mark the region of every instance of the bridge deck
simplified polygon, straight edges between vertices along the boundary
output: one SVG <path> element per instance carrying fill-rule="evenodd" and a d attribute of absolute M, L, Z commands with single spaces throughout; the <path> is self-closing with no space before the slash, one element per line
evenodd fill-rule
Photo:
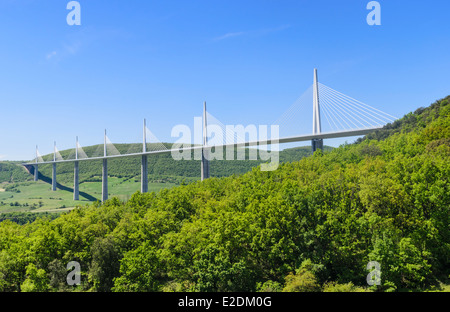
<path fill-rule="evenodd" d="M 59 163 L 64 163 L 81 161 L 98 160 L 137 156 L 161 154 L 164 153 L 177 152 L 189 150 L 195 150 L 214 147 L 217 148 L 246 147 L 262 145 L 262 146 L 274 144 L 278 144 L 308 141 L 315 139 L 329 139 L 364 135 L 382 128 L 383 127 L 372 127 L 374 128 L 369 128 L 357 130 L 352 130 L 336 132 L 330 132 L 326 133 L 305 135 L 286 137 L 275 139 L 269 139 L 265 141 L 254 141 L 210 146 L 206 147 L 199 145 L 181 148 L 176 148 L 168 150 L 151 151 L 138 153 L 94 157 L 75 159 L 40 162 L 23 163 L 24 166 L 35 165 Z"/>

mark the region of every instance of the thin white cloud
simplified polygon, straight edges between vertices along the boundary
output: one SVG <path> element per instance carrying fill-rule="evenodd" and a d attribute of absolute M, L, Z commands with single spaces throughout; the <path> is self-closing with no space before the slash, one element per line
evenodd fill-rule
<path fill-rule="evenodd" d="M 82 45 L 80 40 L 66 44 L 64 43 L 61 48 L 52 51 L 48 53 L 47 53 L 45 57 L 47 61 L 58 62 L 63 59 L 67 57 L 76 55 L 80 50 Z"/>
<path fill-rule="evenodd" d="M 46 55 L 46 59 L 49 60 L 53 58 L 57 55 L 57 51 L 53 51 L 51 52 Z"/>
<path fill-rule="evenodd" d="M 246 32 L 234 32 L 232 33 L 228 33 L 219 37 L 213 39 L 213 41 L 218 41 L 223 40 L 229 38 L 245 35 L 243 34 L 246 34 Z"/>
<path fill-rule="evenodd" d="M 65 44 L 63 48 L 65 52 L 71 55 L 75 55 L 79 51 L 81 47 L 81 42 L 79 41 L 75 41 L 77 42 L 73 42 L 67 45 Z"/>
<path fill-rule="evenodd" d="M 291 27 L 290 25 L 282 25 L 277 27 L 273 28 L 262 29 L 253 31 L 230 32 L 218 37 L 214 38 L 213 41 L 221 41 L 227 39 L 233 38 L 246 35 L 261 36 L 271 33 L 277 32 L 280 31 L 287 29 Z"/>
<path fill-rule="evenodd" d="M 259 35 L 260 33 L 261 35 L 270 33 L 277 32 L 287 29 L 291 27 L 290 25 L 283 25 L 273 28 L 263 29 L 259 31 Z"/>
<path fill-rule="evenodd" d="M 7 158 L 7 155 L 0 155 L 0 160 L 3 160 Z"/>

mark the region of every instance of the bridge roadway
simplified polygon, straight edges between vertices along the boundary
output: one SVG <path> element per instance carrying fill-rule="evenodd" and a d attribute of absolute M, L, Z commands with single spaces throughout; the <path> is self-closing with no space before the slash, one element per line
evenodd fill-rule
<path fill-rule="evenodd" d="M 219 145 L 210 145 L 206 146 L 198 145 L 187 147 L 164 150 L 142 152 L 138 153 L 103 156 L 83 158 L 40 162 L 23 163 L 22 165 L 26 166 L 48 164 L 73 162 L 93 160 L 113 159 L 114 158 L 138 156 L 160 154 L 164 153 L 177 152 L 189 150 L 208 149 L 213 147 L 218 148 L 245 147 L 262 145 L 262 146 L 274 144 L 292 143 L 295 142 L 310 141 L 314 139 L 327 139 L 356 136 L 365 135 L 376 130 L 382 129 L 382 127 L 373 127 L 371 128 L 353 130 L 315 134 L 295 136 L 285 137 L 277 139 L 269 139 L 265 141 L 257 141 L 241 142 Z"/>

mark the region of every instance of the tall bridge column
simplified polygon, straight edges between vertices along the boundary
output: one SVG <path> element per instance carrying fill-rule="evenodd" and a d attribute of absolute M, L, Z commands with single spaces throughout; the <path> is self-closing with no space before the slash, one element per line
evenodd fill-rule
<path fill-rule="evenodd" d="M 312 142 L 312 153 L 313 153 L 318 149 L 324 150 L 323 149 L 323 139 L 313 139 Z"/>
<path fill-rule="evenodd" d="M 203 145 L 201 163 L 201 179 L 202 181 L 210 177 L 209 170 L 209 162 L 208 158 L 209 158 L 207 147 L 207 123 L 206 106 L 206 102 L 204 102 L 203 117 Z"/>
<path fill-rule="evenodd" d="M 73 197 L 74 201 L 78 201 L 79 199 L 79 163 L 80 162 L 76 161 L 74 163 L 74 190 Z M 76 137 L 76 144 L 75 155 L 75 159 L 78 160 L 78 148 L 79 146 L 78 141 L 78 137 Z"/>
<path fill-rule="evenodd" d="M 73 200 L 78 201 L 79 199 L 79 163 L 80 162 L 76 161 L 74 163 L 74 187 Z"/>
<path fill-rule="evenodd" d="M 52 166 L 52 191 L 56 191 L 57 187 L 56 189 L 56 163 L 53 163 Z"/>
<path fill-rule="evenodd" d="M 320 106 L 319 98 L 318 77 L 317 73 L 317 69 L 314 69 L 314 73 L 313 96 L 313 134 L 320 134 L 321 132 Z M 312 151 L 313 155 L 314 153 L 317 149 L 323 149 L 323 139 L 313 139 L 312 142 Z"/>
<path fill-rule="evenodd" d="M 107 163 L 107 159 L 105 158 L 103 159 L 102 174 L 102 202 L 106 201 L 108 198 L 108 176 Z M 104 157 L 108 156 L 107 155 L 107 144 L 106 135 L 106 131 L 105 129 L 104 140 Z"/>
<path fill-rule="evenodd" d="M 318 149 L 324 150 L 323 149 L 323 139 L 313 139 L 312 142 L 312 154 L 314 154 L 314 152 Z"/>
<path fill-rule="evenodd" d="M 148 191 L 148 160 L 147 155 L 142 155 L 141 164 L 141 193 L 147 193 Z M 146 121 L 144 118 L 143 127 L 143 153 L 147 152 L 146 151 L 146 125 Z"/>
<path fill-rule="evenodd" d="M 56 158 L 56 142 L 54 142 L 54 153 L 52 167 L 52 191 L 56 191 Z"/>
<path fill-rule="evenodd" d="M 147 155 L 142 155 L 141 168 L 141 193 L 147 193 L 148 191 L 148 160 Z"/>
<path fill-rule="evenodd" d="M 205 149 L 202 150 L 201 171 L 201 181 L 205 180 L 205 179 L 209 178 L 209 167 L 208 152 L 205 147 Z"/>
<path fill-rule="evenodd" d="M 106 201 L 108 198 L 108 180 L 107 163 L 107 159 L 103 159 L 102 176 L 102 202 Z"/>
<path fill-rule="evenodd" d="M 35 182 L 38 181 L 38 176 L 39 172 L 38 169 L 38 165 L 36 165 L 38 164 L 34 165 L 34 180 Z"/>
<path fill-rule="evenodd" d="M 36 155 L 36 164 L 34 166 L 34 181 L 37 182 L 38 180 L 38 165 L 37 165 L 39 157 L 38 151 L 38 147 L 36 144 L 36 153 L 35 151 Z"/>

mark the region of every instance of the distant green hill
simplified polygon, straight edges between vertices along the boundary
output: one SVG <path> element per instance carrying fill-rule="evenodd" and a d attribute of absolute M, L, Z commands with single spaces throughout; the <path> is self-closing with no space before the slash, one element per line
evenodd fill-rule
<path fill-rule="evenodd" d="M 16 162 L 4 161 L 0 163 L 0 183 L 5 182 L 10 182 L 12 183 L 17 182 L 21 182 L 25 181 L 32 180 L 32 178 L 27 170 L 22 166 L 20 162 Z"/>
<path fill-rule="evenodd" d="M 173 159 L 170 153 L 148 156 L 148 162 L 149 180 L 155 182 L 170 182 L 178 184 L 183 180 L 187 182 L 200 179 L 200 160 L 187 160 L 177 161 Z M 210 162 L 210 173 L 212 177 L 221 177 L 230 176 L 234 174 L 242 174 L 261 164 L 262 160 L 249 160 L 249 151 L 247 148 L 245 160 L 224 160 L 214 160 Z M 140 176 L 140 167 L 141 159 L 139 155 L 135 157 L 131 157 L 111 159 L 108 162 L 108 175 L 112 177 L 125 178 L 131 178 Z M 19 182 L 32 180 L 32 175 L 25 170 L 19 163 L 4 162 L 0 164 L 0 182 Z M 80 183 L 100 181 L 102 172 L 102 160 L 92 161 L 80 161 Z M 297 161 L 312 154 L 311 149 L 308 145 L 303 147 L 291 148 L 280 151 L 280 162 L 288 162 Z M 59 183 L 71 185 L 73 182 L 73 163 L 62 163 L 57 165 L 57 179 Z M 52 169 L 51 165 L 39 165 L 39 179 L 46 180 L 51 179 Z M 114 144 L 115 148 L 122 154 L 128 153 L 135 148 L 136 144 Z M 90 158 L 103 148 L 103 145 L 95 145 L 82 148 Z M 64 159 L 73 159 L 74 150 L 66 150 L 59 152 Z M 42 156 L 44 160 L 51 160 L 53 156 L 52 154 Z M 324 152 L 332 151 L 332 147 L 324 146 Z M 148 150 L 151 150 L 153 144 L 148 144 Z M 172 144 L 164 143 L 169 149 Z"/>
<path fill-rule="evenodd" d="M 435 102 L 428 107 L 421 107 L 416 110 L 405 115 L 404 117 L 386 125 L 383 128 L 370 133 L 363 137 L 358 139 L 357 143 L 367 140 L 374 140 L 381 141 L 396 134 L 413 132 L 418 130 L 425 129 L 431 122 L 439 117 L 441 107 L 447 106 L 450 101 L 450 96 L 448 96 Z"/>

